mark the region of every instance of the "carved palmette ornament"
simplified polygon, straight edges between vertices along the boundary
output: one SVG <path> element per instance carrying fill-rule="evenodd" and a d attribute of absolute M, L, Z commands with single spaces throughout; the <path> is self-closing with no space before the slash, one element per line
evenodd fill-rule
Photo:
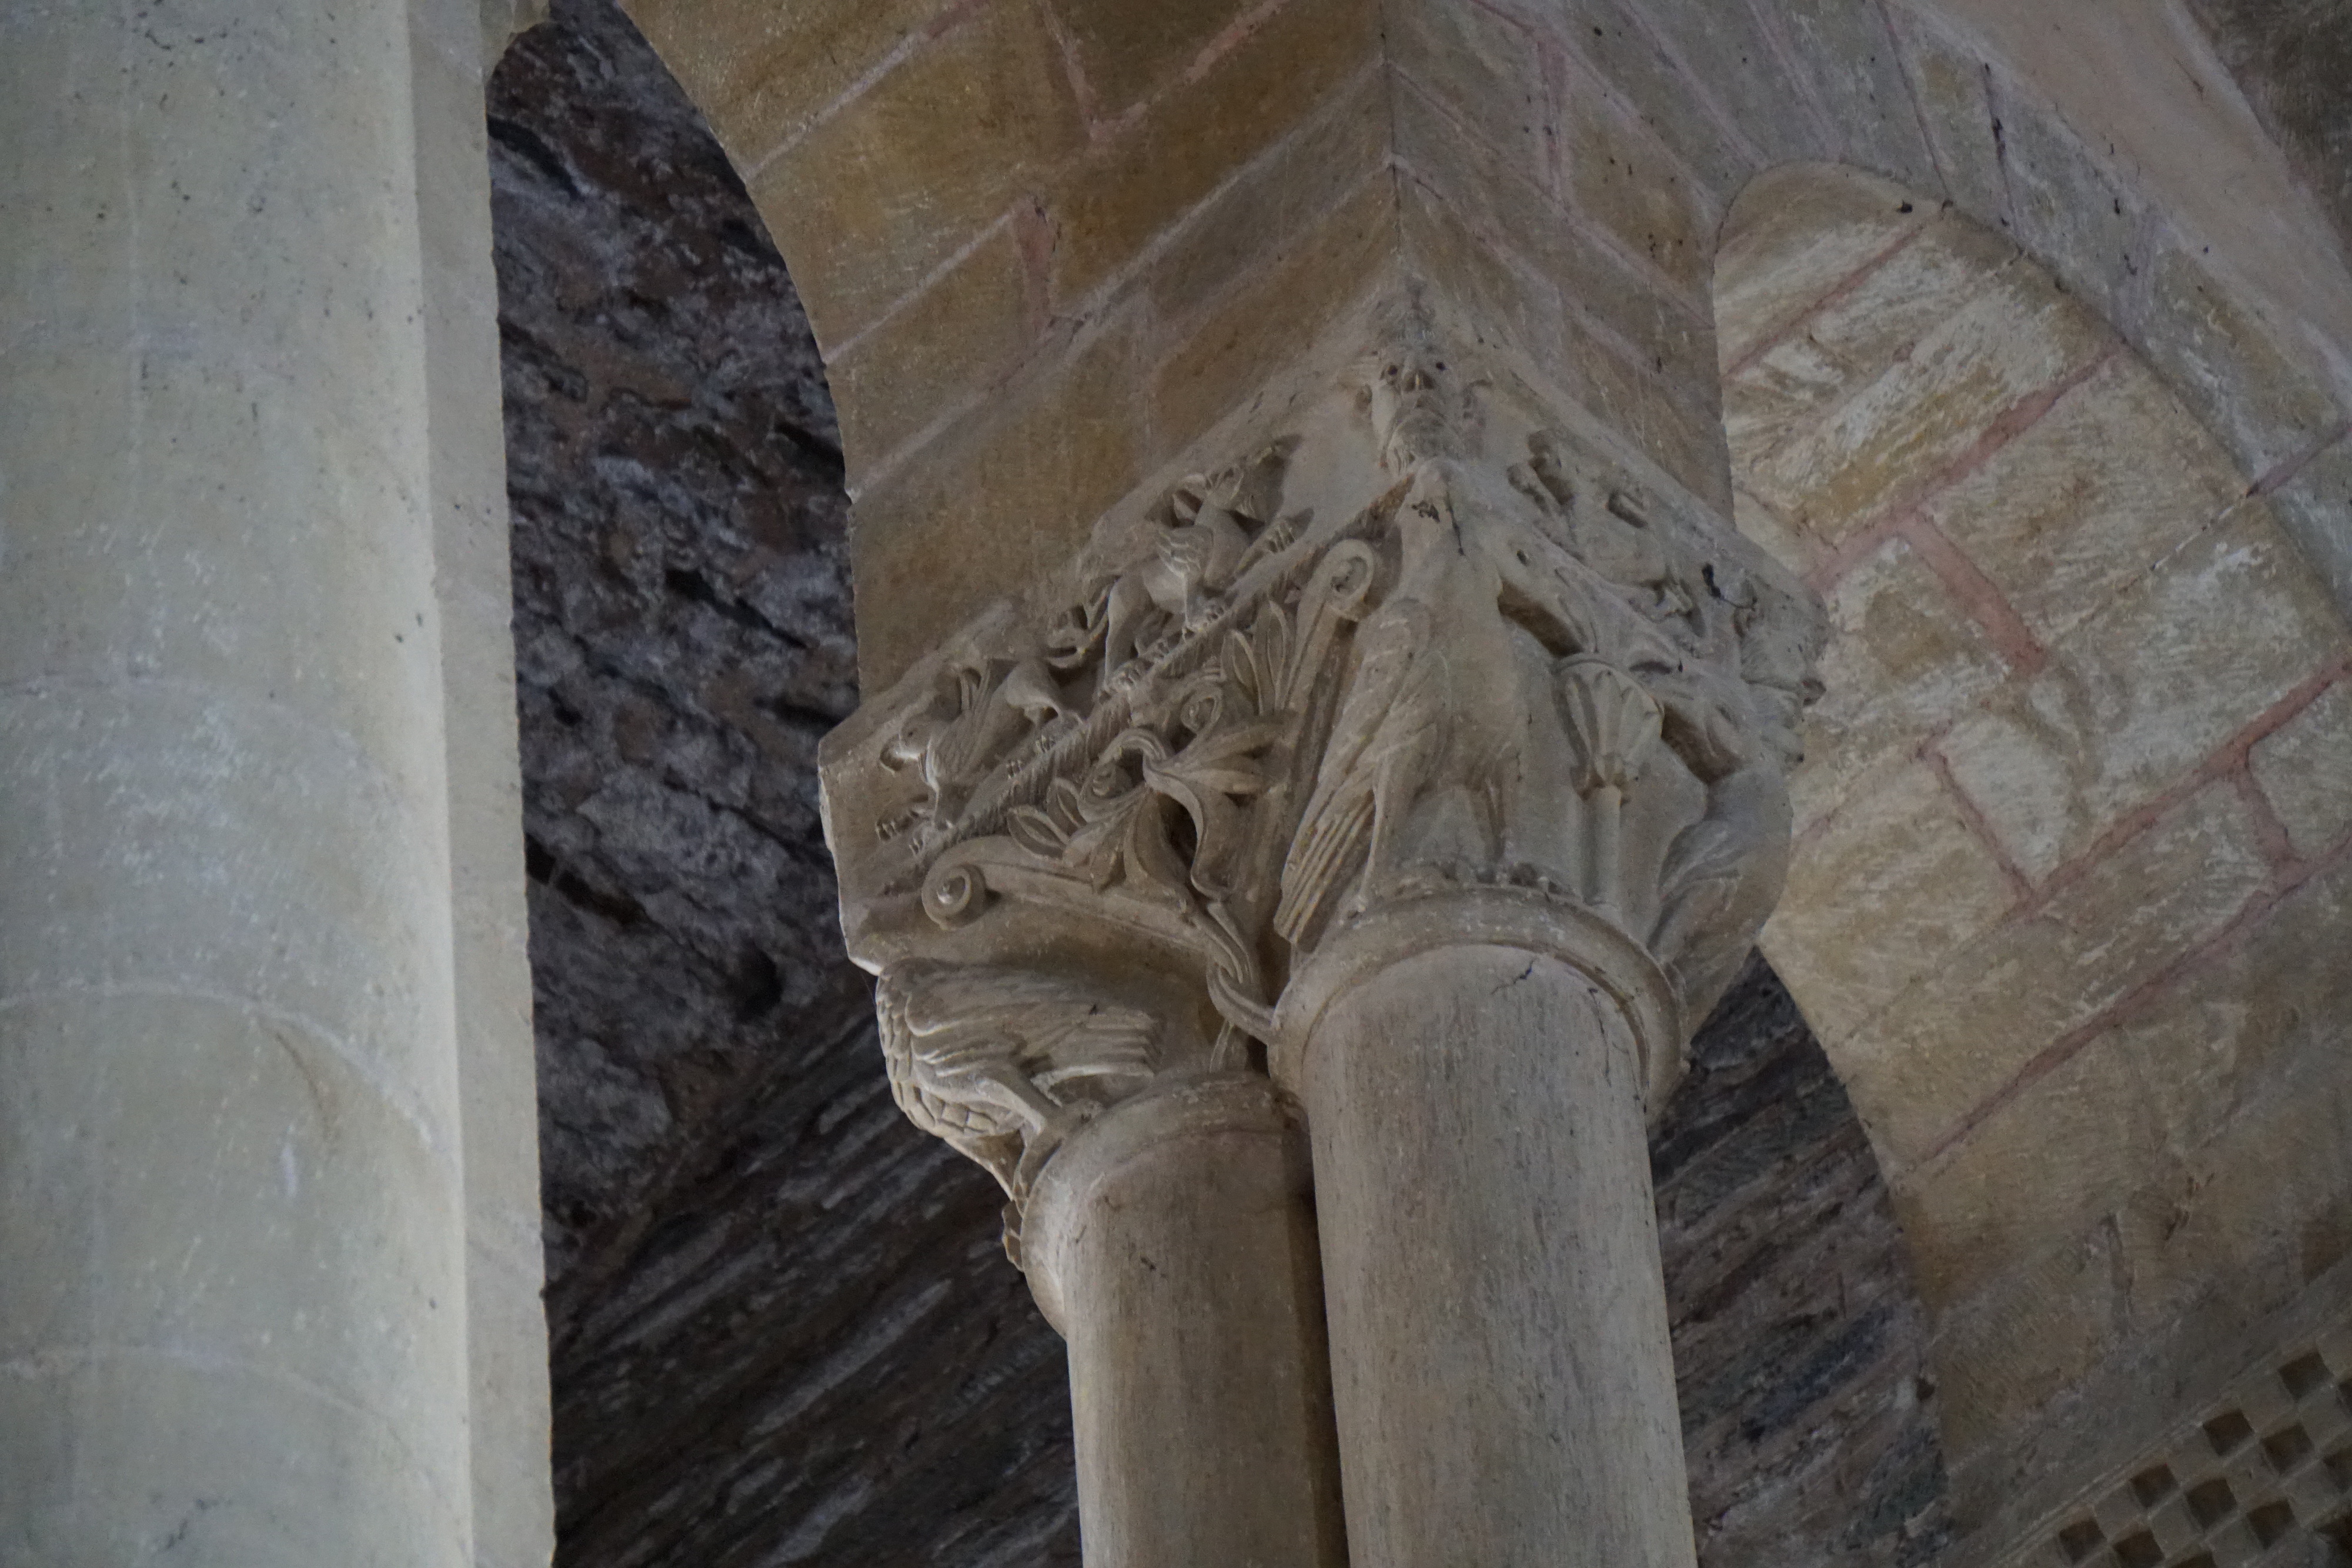
<path fill-rule="evenodd" d="M 845 930 L 884 971 L 881 1006 L 893 1082 L 909 1115 L 996 1172 L 1013 1192 L 1067 1124 L 1197 1050 L 1223 1068 L 1260 1065 L 1290 976 L 1343 932 L 1404 900 L 1484 888 L 1575 907 L 1655 965 L 1694 1018 L 1736 973 L 1784 880 L 1790 831 L 1785 787 L 1821 628 L 1805 591 L 1710 516 L 1663 505 L 1586 445 L 1539 427 L 1496 455 L 1465 368 L 1411 321 L 1362 366 L 1360 403 L 1379 471 L 1370 504 L 1319 510 L 1291 492 L 1297 438 L 1174 486 L 1149 517 L 1124 568 L 1097 575 L 1042 621 L 999 618 L 890 696 L 848 788 L 828 773 L 829 811 L 853 801 L 871 831 L 843 856 Z M 1040 954 L 1079 974 L 1106 964 L 1179 976 L 1206 1005 L 1206 1023 L 1174 1030 L 1034 971 Z"/>

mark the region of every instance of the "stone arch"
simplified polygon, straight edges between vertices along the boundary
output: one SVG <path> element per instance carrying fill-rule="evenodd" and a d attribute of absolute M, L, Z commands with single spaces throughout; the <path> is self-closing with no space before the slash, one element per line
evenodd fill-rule
<path fill-rule="evenodd" d="M 889 685 L 948 627 L 1058 570 L 1125 497 L 1195 463 L 1210 434 L 1246 423 L 1252 398 L 1366 291 L 1411 274 L 1532 362 L 1559 396 L 1633 440 L 1670 483 L 1727 509 L 1734 501 L 1714 306 L 1719 225 L 1763 172 L 1833 162 L 1901 182 L 1924 228 L 1948 208 L 2023 251 L 2047 284 L 2106 323 L 2147 377 L 2095 363 L 2077 392 L 2103 373 L 2210 434 L 2193 467 L 2221 515 L 2233 487 L 2284 539 L 2265 538 L 2261 570 L 2293 578 L 2296 616 L 2323 619 L 2352 601 L 2346 368 L 2326 344 L 2352 340 L 2352 285 L 2339 244 L 2178 6 L 2038 8 L 2000 0 L 1291 0 L 1159 10 L 1056 0 L 774 6 L 709 0 L 638 0 L 631 11 L 711 116 L 803 285 L 842 403 L 855 493 L 861 665 L 870 692 Z M 2107 816 L 2100 805 L 1999 887 L 2046 917 L 2049 883 L 2140 810 L 2188 810 L 2206 797 L 2165 791 L 2193 779 L 2226 806 L 2263 744 L 2284 747 L 2333 713 L 2319 675 L 2319 663 L 2265 706 Z M 2045 1470 L 2073 1482 L 2176 1417 L 2192 1383 L 2119 1420 L 2084 1390 L 2133 1374 L 2101 1358 L 2162 1312 L 2144 1294 L 2083 1339 L 2071 1373 L 2036 1385 L 2035 1409 L 2066 1397 L 2086 1413 Z M 2326 883 L 2273 801 L 2267 824 L 2248 800 L 2245 843 L 2281 925 Z M 2010 676 L 2117 607 L 2072 605 L 2042 630 L 2014 604 L 1991 663 Z M 2008 1307 L 1985 1297 L 1979 1320 L 2016 1346 L 2050 1341 L 2050 1320 L 2017 1318 L 2023 1302 L 2090 1301 L 2021 1274 Z M 1977 1512 L 2040 1506 L 2007 1486 L 1995 1421 L 1956 1446 L 1984 1456 Z M 2210 972 L 2293 951 L 2224 925 Z M 2339 1250 L 2324 1224 L 2294 1265 L 2307 1281 Z M 2198 106 L 2174 114 L 2145 85 L 2187 75 Z M 2206 1301 L 2233 1322 L 2285 1302 Z M 2224 1249 L 2197 1270 L 2245 1266 Z M 2035 1085 L 2059 1078 L 2036 1047 Z M 2067 1061 L 2102 1060 L 2086 1036 Z"/>
<path fill-rule="evenodd" d="M 2345 1259 L 2352 1184 L 2327 1132 L 2352 1112 L 2340 1051 L 2346 982 L 2327 958 L 2352 940 L 2352 803 L 2315 761 L 2352 745 L 2351 645 L 2340 613 L 2252 476 L 2096 312 L 2010 241 L 1953 210 L 1853 169 L 1790 164 L 1759 178 L 1725 225 L 1715 281 L 1727 421 L 1740 524 L 1825 595 L 1835 631 L 1796 789 L 1800 840 L 1790 889 L 1763 939 L 1856 1100 L 1895 1193 L 1935 1329 L 1947 1440 L 1965 1510 L 1980 1519 L 2067 1440 L 2073 1473 L 2105 1442 L 2144 1443 L 2177 1414 L 2156 1400 L 2118 1433 L 2112 1394 L 2168 1356 L 2192 1400 L 2236 1367 L 2198 1367 L 2200 1354 L 2293 1304 Z M 2072 1396 L 2095 1422 L 2063 1437 L 2051 1413 Z"/>
<path fill-rule="evenodd" d="M 1750 178 L 1780 162 L 1828 159 L 1884 173 L 2007 233 L 2108 316 L 2252 473 L 2275 485 L 2282 517 L 2339 591 L 2352 595 L 2352 542 L 2336 515 L 2352 486 L 2344 364 L 2326 345 L 2352 340 L 2352 292 L 2341 245 L 2185 12 L 2100 3 L 2063 13 L 1998 0 L 1680 0 L 1634 6 L 1619 0 L 1223 0 L 1171 10 L 1087 0 L 919 0 L 779 7 L 710 0 L 635 0 L 628 9 L 711 119 L 801 283 L 845 413 L 868 682 L 895 678 L 939 623 L 959 620 L 1061 561 L 1125 493 L 1165 467 L 1383 273 L 1400 266 L 1434 277 L 1564 373 L 1570 393 L 1635 432 L 1664 465 L 1704 495 L 1722 484 L 1706 297 L 1713 230 Z M 2155 84 L 2186 78 L 2197 89 L 2189 109 Z"/>

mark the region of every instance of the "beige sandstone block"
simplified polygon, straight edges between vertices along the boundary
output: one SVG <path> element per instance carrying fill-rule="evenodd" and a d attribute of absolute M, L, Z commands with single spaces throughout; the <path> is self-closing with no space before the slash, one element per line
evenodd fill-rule
<path fill-rule="evenodd" d="M 1506 165 L 1541 188 L 1549 184 L 1551 110 L 1539 53 L 1529 30 L 1493 10 L 1446 0 L 1386 0 L 1382 5 L 1389 54 L 1398 72 L 1443 108 L 1444 113 L 1467 127 Z"/>
<path fill-rule="evenodd" d="M 1832 633 L 1820 663 L 1825 695 L 1807 714 L 1804 731 L 1806 757 L 1791 781 L 1791 801 L 1801 831 L 1846 800 L 1861 777 L 1894 756 L 1908 754 L 1938 730 L 1953 722 L 2007 678 L 2008 665 L 1979 622 L 1952 598 L 1942 580 L 1907 542 L 1895 538 L 1856 564 L 1824 596 Z"/>
<path fill-rule="evenodd" d="M 2052 645 L 2241 497 L 2244 486 L 2228 458 L 2136 356 L 2122 355 L 2060 400 L 2041 421 L 1997 452 L 1984 466 L 1927 502 L 1922 510 L 1995 584 L 2040 641 Z"/>
<path fill-rule="evenodd" d="M 1780 167 L 1759 176 L 1743 193 L 1725 223 L 1717 250 L 1715 297 L 1719 352 L 1726 367 L 1738 364 L 1763 341 L 1812 311 L 1831 290 L 1935 219 L 1934 205 L 1917 201 L 1901 186 L 1857 170 L 1835 165 L 1802 164 Z"/>
<path fill-rule="evenodd" d="M 1687 75 L 1657 48 L 1647 28 L 1634 16 L 1627 0 L 1571 0 L 1557 6 L 1552 41 L 1570 65 L 1562 91 L 1572 94 L 1608 90 L 1622 94 L 1721 205 L 1727 205 L 1759 168 L 1759 152 L 1697 101 Z M 1762 165 L 1815 155 L 1800 150 L 1766 152 Z"/>
<path fill-rule="evenodd" d="M 1422 90 L 1401 81 L 1392 99 L 1397 149 L 1411 171 L 1494 261 L 1489 263 L 1541 281 L 1523 287 L 1532 300 L 1558 297 L 1540 309 L 1573 312 L 1613 332 L 1628 351 L 1682 391 L 1687 402 L 1712 406 L 1718 382 L 1708 324 L 1654 279 L 1641 275 L 1584 231 L 1587 226 L 1562 210 L 1534 178 L 1507 164 L 1497 152 L 1464 133 Z M 1549 319 L 1534 323 L 1522 346 L 1538 361 L 1557 353 Z M 1443 263 L 1426 263 L 1441 279 Z"/>
<path fill-rule="evenodd" d="M 1410 173 L 1400 181 L 1402 236 L 1407 265 L 1462 306 L 1467 314 L 1541 367 L 1571 380 L 1579 367 L 1568 363 L 1563 345 L 1563 307 L 1553 285 L 1511 254 L 1474 233 L 1435 190 Z"/>
<path fill-rule="evenodd" d="M 1363 183 L 1347 202 L 1297 238 L 1286 255 L 1201 320 L 1183 342 L 1169 350 L 1150 381 L 1149 392 L 1154 456 L 1171 457 L 1308 347 L 1323 327 L 1345 306 L 1358 298 L 1391 258 L 1396 230 L 1395 190 L 1391 182 L 1376 176 Z"/>
<path fill-rule="evenodd" d="M 2347 1185 L 2339 1146 L 2332 1150 L 2269 1136 L 2250 1111 L 2284 1094 L 2340 1095 L 2347 1080 L 2346 1048 L 2352 1040 L 2352 967 L 2342 963 L 2342 929 L 2352 910 L 2352 867 L 2340 867 L 2287 897 L 2212 962 L 2194 969 L 2140 1016 L 2105 1031 L 1989 1118 L 1946 1158 L 1901 1183 L 1901 1201 L 1925 1299 L 1940 1304 L 1980 1289 L 2005 1269 L 2049 1249 L 2077 1244 L 2109 1214 L 2168 1210 L 2183 1225 L 2215 1207 L 2210 1190 L 2216 1169 L 2247 1163 L 2283 1189 L 2319 1200 Z M 2158 1236 L 2157 1255 L 2171 1250 Z"/>
<path fill-rule="evenodd" d="M 1897 761 L 1859 781 L 1851 799 L 1797 852 L 1780 906 L 1759 939 L 1814 1029 L 1826 1040 L 1850 1039 L 1913 980 L 1949 961 L 1955 952 L 1992 927 L 2017 899 L 2017 892 L 1990 850 L 1967 824 L 1938 775 L 1923 761 Z"/>
<path fill-rule="evenodd" d="M 2043 672 L 1957 725 L 1943 747 L 1956 778 L 2019 865 L 2037 883 L 2087 849 L 2126 814 L 2181 780 L 2228 738 L 2346 650 L 2346 633 L 2321 590 L 2260 503 L 2252 503 L 2176 552 L 2057 646 Z"/>
<path fill-rule="evenodd" d="M 2293 719 L 2251 748 L 2250 763 L 2254 778 L 2287 831 L 2292 846 L 2298 854 L 2313 858 L 2336 846 L 2352 828 L 2352 680 L 2338 680 Z"/>
<path fill-rule="evenodd" d="M 1692 492 L 1725 514 L 1731 510 L 1731 468 L 1719 409 L 1712 401 L 1712 383 L 1700 390 L 1679 385 L 1655 373 L 1648 365 L 1630 361 L 1618 349 L 1586 329 L 1578 319 L 1563 315 L 1561 360 L 1554 373 L 1587 408 L 1634 441 L 1649 458 Z"/>
<path fill-rule="evenodd" d="M 1843 159 L 1901 180 L 1932 206 L 1940 181 L 1912 92 L 1902 68 L 1883 7 L 1873 0 L 1782 0 L 1779 14 L 1798 68 L 1809 75 L 1842 146 Z"/>
<path fill-rule="evenodd" d="M 2250 483 L 2313 448 L 2345 422 L 2346 413 L 2298 354 L 2292 351 L 2187 250 L 2160 245 L 2152 264 L 2146 316 L 2132 337 L 2167 382 L 2231 454 Z"/>
<path fill-rule="evenodd" d="M 2081 1244 L 2041 1256 L 1976 1296 L 1940 1313 L 1929 1344 L 1942 1406 L 1940 1424 L 1947 1464 L 1962 1465 L 1995 1442 L 2015 1439 L 2020 1423 L 2040 1412 L 2051 1399 L 2082 1382 L 2116 1345 L 2125 1331 L 2117 1291 L 2114 1237 L 2096 1231 Z"/>
<path fill-rule="evenodd" d="M 1947 193 L 1963 213 L 1988 225 L 1999 225 L 2008 200 L 2000 165 L 2000 148 L 1988 94 L 1989 68 L 1953 42 L 1907 4 L 1889 4 L 1885 9 L 1919 107 L 1922 124 Z"/>
<path fill-rule="evenodd" d="M 778 148 L 800 134 L 865 77 L 951 9 L 955 0 L 801 0 L 780 5 L 772 0 L 627 0 L 625 8 L 708 118 L 740 168 L 755 170 Z"/>
<path fill-rule="evenodd" d="M 1001 597 L 1024 591 L 1061 569 L 1085 545 L 1095 519 L 1140 478 L 1144 434 L 1137 402 L 1136 335 L 1130 322 L 1116 323 L 992 401 L 982 418 L 925 448 L 908 465 L 856 499 L 851 543 L 858 616 L 860 681 L 869 690 L 883 690 L 951 628 Z"/>
<path fill-rule="evenodd" d="M 1174 225 L 1237 172 L 1305 120 L 1374 57 L 1378 41 L 1377 12 L 1366 0 L 1295 0 L 1276 12 L 1244 45 L 1221 57 L 1201 78 L 1181 81 L 1066 177 L 1048 200 L 1058 235 L 1055 255 L 1054 298 L 1069 305 L 1087 297 L 1140 255 L 1153 237 Z"/>
<path fill-rule="evenodd" d="M 1862 1036 L 1829 1044 L 1884 1162 L 1898 1173 L 1918 1163 L 2040 1053 L 2093 1019 L 2225 925 L 2268 884 L 2268 870 L 2250 812 L 2226 780 L 2191 797 L 2032 915 L 1994 928 L 1905 989 Z"/>
<path fill-rule="evenodd" d="M 827 364 L 827 378 L 839 411 L 845 455 L 853 476 L 868 472 L 942 415 L 959 408 L 1003 374 L 1032 340 L 1042 298 L 1033 305 L 1028 264 L 1016 224 L 1001 225 L 947 273 Z"/>
<path fill-rule="evenodd" d="M 2012 110 L 2002 120 L 2003 167 L 2008 176 L 2010 226 L 2023 247 L 2111 323 L 2125 320 L 2147 261 L 2148 216 L 2140 196 L 2128 182 L 2113 177 L 2097 154 L 2060 120 L 2042 113 Z"/>
<path fill-rule="evenodd" d="M 1162 321 L 1182 320 L 1260 269 L 1388 162 L 1391 116 L 1389 82 L 1384 73 L 1369 69 L 1319 113 L 1202 204 L 1149 265 L 1146 287 Z"/>
<path fill-rule="evenodd" d="M 1081 77 L 1093 99 L 1093 111 L 1101 119 L 1114 119 L 1183 72 L 1219 35 L 1238 23 L 1251 7 L 1247 0 L 1197 0 L 1182 5 L 1121 5 L 1083 0 L 1078 5 L 1062 4 L 1055 11 L 1070 41 Z M 1246 40 L 1239 47 L 1255 47 Z"/>
<path fill-rule="evenodd" d="M 1825 126 L 1812 111 L 1800 85 L 1792 78 L 1773 34 L 1770 16 L 1762 6 L 1717 5 L 1714 0 L 1632 0 L 1648 30 L 1676 54 L 1687 70 L 1679 113 L 1693 116 L 1706 111 L 1692 100 L 1700 83 L 1720 106 L 1731 127 L 1765 154 L 1767 165 L 1832 156 Z"/>
<path fill-rule="evenodd" d="M 1696 298 L 1705 293 L 1712 269 L 1711 239 L 1717 213 L 1639 123 L 1630 123 L 1596 95 L 1572 95 L 1563 104 L 1561 127 L 1564 193 L 1577 213 L 1609 232 L 1626 251 L 1642 257 Z"/>
<path fill-rule="evenodd" d="M 1819 560 L 1812 545 L 1781 521 L 1771 510 L 1747 490 L 1739 489 L 1734 495 L 1734 517 L 1738 531 L 1761 547 L 1793 575 L 1803 580 L 1813 570 Z"/>
<path fill-rule="evenodd" d="M 1963 219 L 1939 220 L 1734 375 L 1726 390 L 1733 445 L 1764 495 L 1790 516 L 1800 497 L 1822 515 L 1810 525 L 1825 539 L 1835 539 L 1906 489 L 1916 491 L 1969 447 L 2007 406 L 2087 360 L 2105 341 L 2105 332 L 2016 258 L 2006 240 Z"/>
<path fill-rule="evenodd" d="M 1057 47 L 1035 5 L 1012 4 L 981 6 L 914 51 L 756 175 L 749 187 L 792 271 L 818 341 L 829 349 L 846 340 L 913 291 L 1084 143 L 1085 134 Z"/>
<path fill-rule="evenodd" d="M 2341 616 L 2352 621 L 2352 434 L 2321 450 L 2270 497 L 2282 525 L 2327 587 Z"/>

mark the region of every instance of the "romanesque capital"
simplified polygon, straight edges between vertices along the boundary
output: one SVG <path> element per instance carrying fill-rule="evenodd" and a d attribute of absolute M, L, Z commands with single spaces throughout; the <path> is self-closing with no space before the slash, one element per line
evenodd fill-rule
<path fill-rule="evenodd" d="M 1458 347 L 1411 302 L 1362 330 L 1346 372 L 1287 429 L 1169 487 L 1052 599 L 999 607 L 876 700 L 829 745 L 824 787 L 852 953 L 880 974 L 885 1043 L 908 1113 L 998 1173 L 1015 1200 L 1067 1126 L 1166 1071 L 1263 1068 L 1283 1033 L 1362 967 L 1449 943 L 1496 941 L 1559 952 L 1625 1003 L 1644 1045 L 1653 1107 L 1678 1073 L 1686 1032 L 1731 979 L 1781 891 L 1790 838 L 1786 788 L 1821 627 L 1811 596 L 1719 517 L 1614 450 L 1607 432 L 1547 418 L 1545 400 Z"/>

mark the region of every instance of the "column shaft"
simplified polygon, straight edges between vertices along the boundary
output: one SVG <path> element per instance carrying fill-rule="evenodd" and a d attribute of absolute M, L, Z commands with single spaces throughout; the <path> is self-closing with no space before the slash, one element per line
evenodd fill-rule
<path fill-rule="evenodd" d="M 1566 963 L 1512 947 L 1466 945 L 1422 953 L 1390 965 L 1332 998 L 1307 1040 L 1298 1085 L 1311 1126 L 1352 1568 L 1528 1568 L 1570 1563 L 1620 1568 L 1689 1568 L 1694 1552 L 1647 1163 L 1637 1045 L 1618 1007 Z"/>
<path fill-rule="evenodd" d="M 193 0 L 170 6 L 12 5 L 0 16 L 0 1561 L 75 1565 L 151 1560 L 237 1568 L 458 1568 L 471 1560 L 465 1197 L 452 970 L 451 861 L 425 352 L 411 8 L 318 5 L 310 0 Z"/>
<path fill-rule="evenodd" d="M 1234 1074 L 1166 1080 L 1097 1118 L 1053 1155 L 1031 1197 L 1024 1224 L 1024 1256 L 1044 1307 L 1069 1342 L 1082 1531 L 1087 1568 L 1346 1568 L 1333 1445 L 1315 1228 L 1304 1136 L 1265 1079 Z"/>

